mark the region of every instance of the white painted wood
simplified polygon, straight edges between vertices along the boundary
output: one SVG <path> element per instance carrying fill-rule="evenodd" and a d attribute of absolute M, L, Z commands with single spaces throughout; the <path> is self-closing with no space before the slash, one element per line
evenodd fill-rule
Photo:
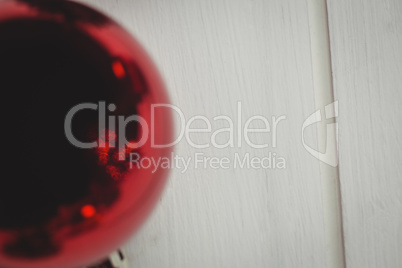
<path fill-rule="evenodd" d="M 339 135 L 340 173 L 343 201 L 346 260 L 348 268 L 375 268 L 379 267 L 394 268 L 402 268 L 402 144 L 401 140 L 402 126 L 402 115 L 401 111 L 402 91 L 402 2 L 398 0 L 367 0 L 363 1 L 345 0 L 328 0 L 335 94 L 339 102 Z"/>
<path fill-rule="evenodd" d="M 336 120 L 337 112 L 337 102 L 334 102 L 331 59 L 327 9 L 326 0 L 307 0 L 308 6 L 311 47 L 312 64 L 315 98 L 316 107 L 319 112 L 320 119 L 317 125 L 317 132 L 319 153 L 316 157 L 320 159 L 320 168 L 321 172 L 323 204 L 324 214 L 327 268 L 345 268 L 344 242 L 343 239 L 340 182 L 338 166 L 337 137 L 336 138 L 337 130 Z"/>
<path fill-rule="evenodd" d="M 207 156 L 228 157 L 233 160 L 236 153 L 262 157 L 272 151 L 286 159 L 286 169 L 267 169 L 239 168 L 219 169 L 190 167 L 183 175 L 180 169 L 174 169 L 166 190 L 153 215 L 126 247 L 132 267 L 212 267 L 237 267 L 326 268 L 325 242 L 319 162 L 304 149 L 301 139 L 302 122 L 315 110 L 307 8 L 306 2 L 297 0 L 266 1 L 228 0 L 119 0 L 88 0 L 84 2 L 97 7 L 113 17 L 137 37 L 154 59 L 166 81 L 173 103 L 179 107 L 187 118 L 200 114 L 209 118 L 220 115 L 227 115 L 236 120 L 238 101 L 242 103 L 243 123 L 252 115 L 262 115 L 266 117 L 286 115 L 287 119 L 279 124 L 277 147 L 273 149 L 272 142 L 267 149 L 254 149 L 246 145 L 244 139 L 242 148 L 218 148 L 195 149 L 184 140 L 177 146 L 176 153 L 181 156 L 194 157 L 196 153 L 203 153 Z M 308 145 L 317 148 L 315 127 L 311 126 L 306 132 Z M 272 136 L 256 134 L 253 140 L 258 143 L 269 142 Z M 198 142 L 207 141 L 205 133 L 192 136 Z M 214 122 L 213 130 L 227 126 L 221 122 Z"/>

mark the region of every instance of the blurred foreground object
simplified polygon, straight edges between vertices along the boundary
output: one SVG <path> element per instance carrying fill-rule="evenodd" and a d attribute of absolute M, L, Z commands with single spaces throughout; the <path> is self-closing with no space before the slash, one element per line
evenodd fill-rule
<path fill-rule="evenodd" d="M 129 264 L 124 251 L 120 250 L 114 252 L 110 255 L 108 259 L 100 264 L 93 266 L 87 268 L 129 268 Z"/>
<path fill-rule="evenodd" d="M 112 20 L 95 10 L 74 2 L 57 0 L 16 0 L 0 2 L 0 83 L 2 95 L 1 113 L 3 117 L 1 135 L 3 159 L 1 163 L 3 174 L 0 179 L 0 267 L 15 268 L 70 268 L 86 266 L 101 261 L 125 242 L 138 228 L 153 208 L 163 189 L 169 168 L 141 168 L 137 165 L 132 165 L 132 160 L 169 158 L 172 148 L 165 146 L 152 146 L 151 142 L 161 145 L 170 143 L 172 139 L 172 121 L 170 111 L 152 111 L 153 104 L 168 104 L 168 98 L 159 74 L 141 46 L 123 29 Z"/>

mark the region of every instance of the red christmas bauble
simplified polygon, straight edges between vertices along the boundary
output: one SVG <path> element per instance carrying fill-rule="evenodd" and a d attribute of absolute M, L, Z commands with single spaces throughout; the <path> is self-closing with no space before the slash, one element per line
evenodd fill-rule
<path fill-rule="evenodd" d="M 154 104 L 168 104 L 168 98 L 159 74 L 141 46 L 123 29 L 108 17 L 88 7 L 74 2 L 57 0 L 15 0 L 2 2 L 0 6 L 0 73 L 2 128 L 1 133 L 3 159 L 1 165 L 3 173 L 0 178 L 0 267 L 15 268 L 67 268 L 80 267 L 100 260 L 119 247 L 136 231 L 152 209 L 161 193 L 167 177 L 168 169 L 139 165 L 140 160 L 169 159 L 172 148 L 167 146 L 172 140 L 172 118 L 168 109 L 155 109 Z"/>

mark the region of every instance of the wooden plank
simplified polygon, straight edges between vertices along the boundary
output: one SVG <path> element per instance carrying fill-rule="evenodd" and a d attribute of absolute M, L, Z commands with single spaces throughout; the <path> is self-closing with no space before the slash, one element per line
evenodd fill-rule
<path fill-rule="evenodd" d="M 345 268 L 345 260 L 342 221 L 342 216 L 341 197 L 337 145 L 337 126 L 336 119 L 338 111 L 338 103 L 334 99 L 331 57 L 329 34 L 327 10 L 326 0 L 307 0 L 308 7 L 312 64 L 315 98 L 315 104 L 318 112 L 312 118 L 317 126 L 318 150 L 312 151 L 320 161 L 320 170 L 321 178 L 325 232 L 326 250 L 326 260 L 327 268 Z"/>
<path fill-rule="evenodd" d="M 279 123 L 277 131 L 277 147 L 273 148 L 272 135 L 267 133 L 251 135 L 255 143 L 269 142 L 269 148 L 255 149 L 247 145 L 244 139 L 240 148 L 235 144 L 234 148 L 216 148 L 196 149 L 183 139 L 176 149 L 176 155 L 194 158 L 197 152 L 207 156 L 228 157 L 233 162 L 236 154 L 243 156 L 248 153 L 252 156 L 263 157 L 272 152 L 285 159 L 287 165 L 285 169 L 227 168 L 208 168 L 190 166 L 186 172 L 179 168 L 174 169 L 164 195 L 150 220 L 126 247 L 133 267 L 290 267 L 321 268 L 326 267 L 323 217 L 319 165 L 318 161 L 305 150 L 301 141 L 301 131 L 304 120 L 315 111 L 307 7 L 306 2 L 295 0 L 269 1 L 224 0 L 220 1 L 173 0 L 165 1 L 161 0 L 133 1 L 90 0 L 86 1 L 114 17 L 136 36 L 154 58 L 166 81 L 173 103 L 180 108 L 187 119 L 198 114 L 210 119 L 215 116 L 226 115 L 237 121 L 238 101 L 241 101 L 243 125 L 250 116 L 261 115 L 271 120 L 272 116 L 286 116 L 286 120 Z M 315 128 L 311 127 L 307 131 L 309 144 L 316 149 L 317 143 Z M 193 134 L 192 139 L 200 143 L 208 141 L 208 134 Z M 213 130 L 228 126 L 222 120 L 213 122 Z"/>
<path fill-rule="evenodd" d="M 401 158 L 402 144 L 400 137 L 402 130 L 402 115 L 400 106 L 402 99 L 402 2 L 398 0 L 388 0 L 380 1 L 328 0 L 328 6 L 334 79 L 335 95 L 339 102 L 339 135 L 340 173 L 343 202 L 345 245 L 347 267 L 357 267 L 374 268 L 378 267 L 397 268 L 402 267 L 402 162 Z"/>

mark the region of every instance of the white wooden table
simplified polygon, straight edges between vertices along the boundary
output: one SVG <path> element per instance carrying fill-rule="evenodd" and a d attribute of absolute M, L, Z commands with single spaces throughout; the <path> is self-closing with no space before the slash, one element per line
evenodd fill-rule
<path fill-rule="evenodd" d="M 224 168 L 202 167 L 174 168 L 165 192 L 151 217 L 126 247 L 132 267 L 212 268 L 229 267 L 322 268 L 343 267 L 343 249 L 347 268 L 402 268 L 402 142 L 400 138 L 402 131 L 402 2 L 398 0 L 328 0 L 328 17 L 335 100 L 339 102 L 339 179 L 336 175 L 332 189 L 329 179 L 338 169 L 326 166 L 307 151 L 303 145 L 301 133 L 304 121 L 325 102 L 317 85 L 321 76 L 317 63 L 322 59 L 315 46 L 324 37 L 313 33 L 314 29 L 320 30 L 320 19 L 326 20 L 325 12 L 316 21 L 311 20 L 316 0 L 84 0 L 87 4 L 96 7 L 117 20 L 141 42 L 154 60 L 166 82 L 173 104 L 180 108 L 187 119 L 199 115 L 212 119 L 224 115 L 236 119 L 240 101 L 243 124 L 252 116 L 260 115 L 270 119 L 286 116 L 278 125 L 276 147 L 273 141 L 273 133 L 251 133 L 250 140 L 257 144 L 269 143 L 267 148 L 259 149 L 249 146 L 244 138 L 240 147 L 236 143 L 233 148 L 194 148 L 185 138 L 177 145 L 175 154 L 194 158 L 196 154 L 234 159 L 237 155 L 263 158 L 270 153 L 285 159 L 285 168 Z M 312 124 L 305 129 L 304 142 L 311 148 L 319 149 L 321 132 Z M 343 221 L 337 222 L 336 188 L 338 179 L 341 183 Z M 210 135 L 203 133 L 191 134 L 191 141 L 201 144 L 209 142 Z M 211 127 L 213 131 L 228 126 L 224 120 L 216 120 Z M 261 128 L 263 122 L 255 120 L 252 127 Z M 220 142 L 229 138 L 221 133 Z"/>

